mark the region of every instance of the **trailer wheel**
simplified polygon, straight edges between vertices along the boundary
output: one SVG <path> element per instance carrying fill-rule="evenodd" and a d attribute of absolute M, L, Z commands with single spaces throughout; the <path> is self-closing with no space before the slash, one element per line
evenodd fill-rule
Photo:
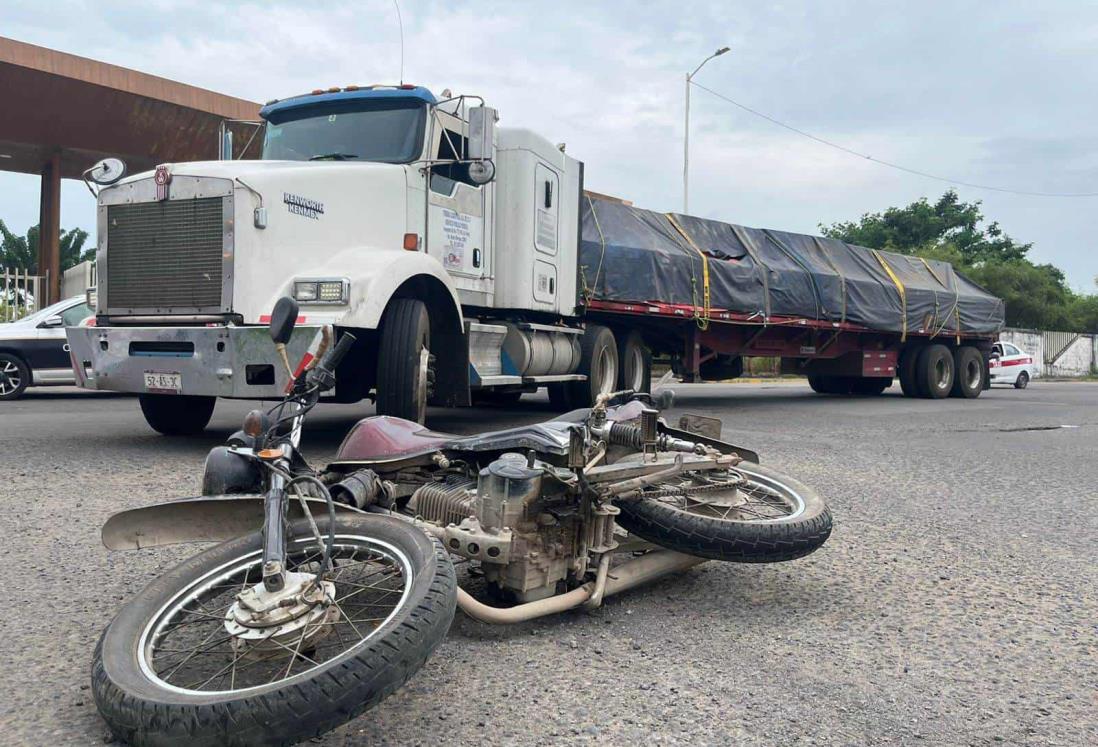
<path fill-rule="evenodd" d="M 953 350 L 953 355 L 955 374 L 950 396 L 960 398 L 977 398 L 982 391 L 984 380 L 984 372 L 983 357 L 977 348 L 970 346 L 963 346 Z"/>
<path fill-rule="evenodd" d="M 814 374 L 808 376 L 808 381 L 810 386 L 815 392 L 823 394 L 836 394 L 841 395 L 850 394 L 852 390 L 852 381 L 853 377 L 828 375 L 818 375 Z"/>
<path fill-rule="evenodd" d="M 939 399 L 948 396 L 952 388 L 955 374 L 953 356 L 949 348 L 939 344 L 926 346 L 919 354 L 916 367 L 916 382 L 921 395 L 926 398 Z"/>
<path fill-rule="evenodd" d="M 566 386 L 570 409 L 593 406 L 598 395 L 614 392 L 618 382 L 619 361 L 616 342 L 610 329 L 599 325 L 588 325 L 581 339 L 581 355 L 578 373 L 585 375 L 588 380 L 580 382 L 569 382 Z"/>
<path fill-rule="evenodd" d="M 909 345 L 901 351 L 898 366 L 898 375 L 903 393 L 907 397 L 918 397 L 922 396 L 918 388 L 916 372 L 920 349 Z"/>
<path fill-rule="evenodd" d="M 851 390 L 853 394 L 867 396 L 875 396 L 883 394 L 884 391 L 892 385 L 892 377 L 853 377 Z"/>
<path fill-rule="evenodd" d="M 216 403 L 216 397 L 208 396 L 160 394 L 141 394 L 139 398 L 140 407 L 148 425 L 161 434 L 170 436 L 181 435 L 195 435 L 201 433 L 209 423 Z"/>
<path fill-rule="evenodd" d="M 421 423 L 425 420 L 427 402 L 432 381 L 430 346 L 430 321 L 425 304 L 417 299 L 398 298 L 392 301 L 384 316 L 378 354 L 377 385 L 377 413 L 401 418 Z"/>
<path fill-rule="evenodd" d="M 620 333 L 616 336 L 617 350 L 620 372 L 617 388 L 621 390 L 632 390 L 636 392 L 650 392 L 651 386 L 651 352 L 645 344 L 639 332 L 633 331 L 626 333 Z"/>

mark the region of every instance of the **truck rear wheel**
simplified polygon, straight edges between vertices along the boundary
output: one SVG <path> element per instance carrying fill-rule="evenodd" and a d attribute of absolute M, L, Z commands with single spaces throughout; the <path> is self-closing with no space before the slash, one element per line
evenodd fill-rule
<path fill-rule="evenodd" d="M 921 396 L 933 399 L 940 399 L 949 395 L 953 385 L 955 374 L 953 356 L 951 350 L 944 345 L 934 344 L 926 347 L 919 353 L 916 366 L 916 380 Z"/>
<path fill-rule="evenodd" d="M 216 403 L 216 397 L 208 396 L 160 394 L 141 394 L 139 398 L 140 407 L 148 425 L 163 435 L 195 435 L 201 433 L 209 423 Z"/>
<path fill-rule="evenodd" d="M 953 350 L 953 355 L 955 374 L 950 396 L 961 398 L 975 398 L 979 396 L 983 388 L 984 380 L 984 369 L 983 358 L 979 350 L 972 346 L 963 346 Z"/>
<path fill-rule="evenodd" d="M 651 386 L 651 352 L 644 342 L 640 333 L 636 331 L 631 331 L 626 333 L 619 333 L 616 337 L 617 349 L 620 372 L 618 383 L 618 390 L 632 390 L 636 392 L 650 392 Z"/>
<path fill-rule="evenodd" d="M 598 325 L 588 325 L 581 339 L 581 355 L 578 373 L 585 375 L 588 380 L 580 382 L 570 382 L 565 385 L 569 409 L 593 406 L 598 394 L 608 394 L 614 391 L 618 383 L 619 362 L 617 348 L 613 333 L 608 328 Z M 551 390 L 550 395 L 552 400 L 554 394 Z"/>
<path fill-rule="evenodd" d="M 916 371 L 920 349 L 909 345 L 903 349 L 900 354 L 898 367 L 898 375 L 903 394 L 908 397 L 918 397 L 922 396 L 919 391 L 917 382 Z"/>
<path fill-rule="evenodd" d="M 392 301 L 385 313 L 380 338 L 377 375 L 377 413 L 401 418 L 421 423 L 425 420 L 427 401 L 432 380 L 430 348 L 430 321 L 425 304 L 417 299 L 398 298 Z"/>

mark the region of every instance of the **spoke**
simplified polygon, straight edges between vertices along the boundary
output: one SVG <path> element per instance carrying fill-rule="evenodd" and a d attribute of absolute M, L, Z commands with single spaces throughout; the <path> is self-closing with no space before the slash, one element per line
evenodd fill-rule
<path fill-rule="evenodd" d="M 189 655 L 183 658 L 180 662 L 176 663 L 172 670 L 163 676 L 164 681 L 168 681 L 173 674 L 188 661 L 200 652 L 199 648 L 207 643 L 214 634 L 218 632 L 218 628 L 214 628 L 198 645 Z M 227 637 L 219 640 L 213 644 L 215 646 L 227 640 L 231 639 L 231 635 Z"/>
<path fill-rule="evenodd" d="M 285 673 L 281 679 L 287 679 L 298 656 L 303 642 L 309 627 L 307 624 L 302 627 L 300 637 L 299 637 L 292 656 L 291 657 Z M 271 680 L 273 683 L 274 679 Z"/>
<path fill-rule="evenodd" d="M 353 621 L 348 617 L 341 607 L 338 602 L 333 602 L 339 613 L 348 623 L 355 632 L 359 639 L 359 641 L 363 641 L 364 637 L 355 625 Z"/>

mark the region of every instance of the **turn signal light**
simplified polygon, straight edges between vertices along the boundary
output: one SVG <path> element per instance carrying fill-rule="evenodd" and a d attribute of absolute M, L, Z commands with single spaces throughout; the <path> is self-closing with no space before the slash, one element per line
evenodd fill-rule
<path fill-rule="evenodd" d="M 405 233 L 403 239 L 403 248 L 408 251 L 418 251 L 419 247 L 419 236 L 415 233 Z"/>

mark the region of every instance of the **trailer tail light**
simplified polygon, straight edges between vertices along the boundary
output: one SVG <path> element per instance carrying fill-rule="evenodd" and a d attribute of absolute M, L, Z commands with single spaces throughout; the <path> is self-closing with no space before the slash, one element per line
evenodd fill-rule
<path fill-rule="evenodd" d="M 403 248 L 408 251 L 419 251 L 419 235 L 415 233 L 405 233 L 403 239 Z"/>

